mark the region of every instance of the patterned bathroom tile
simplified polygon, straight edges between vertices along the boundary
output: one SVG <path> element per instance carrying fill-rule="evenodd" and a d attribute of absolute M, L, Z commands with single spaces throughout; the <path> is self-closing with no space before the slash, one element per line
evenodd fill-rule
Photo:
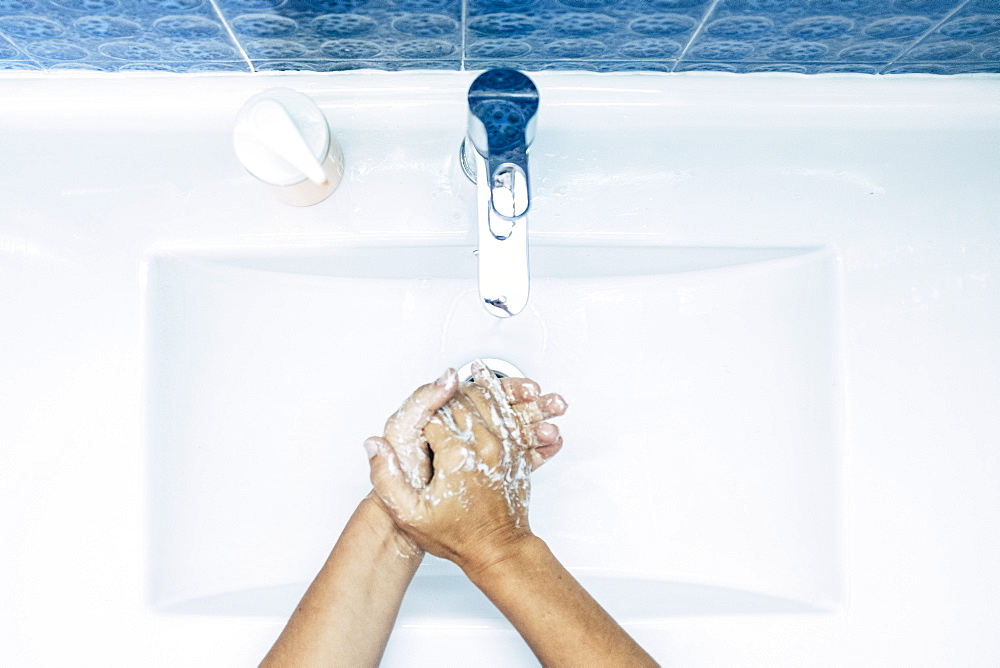
<path fill-rule="evenodd" d="M 0 69 L 181 72 L 220 71 L 283 70 L 335 71 L 364 68 L 387 70 L 425 69 L 476 70 L 503 65 L 528 70 L 779 72 L 818 74 L 831 72 L 952 74 L 970 72 L 1000 72 L 1000 0 L 0 0 Z"/>
<path fill-rule="evenodd" d="M 574 68 L 574 64 L 584 63 L 583 68 L 599 71 L 622 71 L 638 67 L 652 70 L 671 69 L 703 18 L 710 3 L 706 0 L 469 0 L 466 28 L 466 56 L 469 63 L 521 61 L 539 67 Z"/>
<path fill-rule="evenodd" d="M 247 71 L 249 67 L 208 0 L 0 0 L 0 34 L 35 62 L 47 68 L 64 69 L 94 68 L 98 70 L 145 69 L 182 72 L 210 63 L 229 68 L 235 65 Z"/>
<path fill-rule="evenodd" d="M 0 34 L 0 69 L 40 69 L 40 65 L 37 63 L 12 42 Z"/>
<path fill-rule="evenodd" d="M 973 0 L 962 7 L 904 53 L 885 69 L 892 72 L 930 72 L 946 74 L 983 71 L 1000 72 L 1000 0 Z"/>
<path fill-rule="evenodd" d="M 807 2 L 788 0 L 721 0 L 683 57 L 685 61 L 720 62 L 736 66 L 740 72 L 760 69 L 749 63 L 767 63 L 769 67 L 779 67 L 784 64 L 796 71 L 817 72 L 829 67 L 841 69 L 856 66 L 876 67 L 891 62 L 933 29 L 935 25 L 961 5 L 963 0 L 814 0 Z"/>
<path fill-rule="evenodd" d="M 283 69 L 297 63 L 322 71 L 368 67 L 383 69 L 404 69 L 414 67 L 419 63 L 447 63 L 447 69 L 459 69 L 461 65 L 461 1 L 455 0 L 220 0 L 220 9 L 257 69 Z"/>

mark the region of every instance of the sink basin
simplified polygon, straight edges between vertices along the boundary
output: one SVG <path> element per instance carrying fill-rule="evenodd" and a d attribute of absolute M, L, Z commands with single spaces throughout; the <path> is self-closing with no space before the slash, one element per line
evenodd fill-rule
<path fill-rule="evenodd" d="M 553 240 L 531 245 L 531 298 L 523 314 L 502 321 L 488 315 L 478 302 L 474 249 L 465 245 L 361 246 L 253 251 L 161 251 L 149 256 L 147 285 L 149 457 L 152 481 L 151 596 L 158 608 L 183 612 L 286 617 L 316 572 L 360 498 L 371 489 L 362 444 L 415 386 L 476 357 L 502 358 L 570 401 L 570 412 L 559 421 L 567 447 L 533 478 L 531 526 L 604 606 L 621 620 L 649 620 L 677 615 L 808 611 L 834 608 L 841 598 L 838 477 L 842 416 L 838 321 L 839 283 L 836 255 L 827 248 L 681 247 L 573 243 Z M 401 624 L 504 623 L 497 613 L 449 562 L 427 557 L 404 602 Z"/>

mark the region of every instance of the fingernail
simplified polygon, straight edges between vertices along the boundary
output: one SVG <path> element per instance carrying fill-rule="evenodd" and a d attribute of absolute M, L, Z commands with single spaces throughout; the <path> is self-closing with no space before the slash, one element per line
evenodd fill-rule
<path fill-rule="evenodd" d="M 562 415 L 568 408 L 567 402 L 559 394 L 551 394 L 544 398 L 541 406 L 542 410 L 553 415 Z"/>
<path fill-rule="evenodd" d="M 370 438 L 365 440 L 363 445 L 370 461 L 377 454 L 379 449 L 379 445 L 378 441 L 373 438 Z"/>
<path fill-rule="evenodd" d="M 448 368 L 435 382 L 435 384 L 441 386 L 448 386 L 455 375 L 456 371 L 452 368 Z"/>
<path fill-rule="evenodd" d="M 542 439 L 553 440 L 558 436 L 559 432 L 558 427 L 549 423 L 543 422 L 535 425 L 535 429 L 536 435 Z"/>

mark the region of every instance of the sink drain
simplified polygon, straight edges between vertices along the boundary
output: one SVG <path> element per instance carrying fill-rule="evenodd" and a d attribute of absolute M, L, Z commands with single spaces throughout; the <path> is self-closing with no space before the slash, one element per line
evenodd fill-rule
<path fill-rule="evenodd" d="M 493 358 L 479 358 L 494 374 L 497 378 L 514 377 L 524 378 L 525 376 L 516 366 L 504 360 Z M 471 371 L 472 361 L 458 369 L 458 377 L 466 382 L 473 382 Z"/>

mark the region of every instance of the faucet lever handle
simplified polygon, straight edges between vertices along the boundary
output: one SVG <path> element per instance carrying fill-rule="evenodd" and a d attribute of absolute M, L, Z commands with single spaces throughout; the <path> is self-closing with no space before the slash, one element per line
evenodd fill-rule
<path fill-rule="evenodd" d="M 468 97 L 469 107 L 468 136 L 476 150 L 486 160 L 491 186 L 493 207 L 498 215 L 508 218 L 516 218 L 526 214 L 530 201 L 530 192 L 527 159 L 527 152 L 535 134 L 535 115 L 538 109 L 539 99 L 537 88 L 526 75 L 512 69 L 493 69 L 482 73 L 470 86 Z"/>

